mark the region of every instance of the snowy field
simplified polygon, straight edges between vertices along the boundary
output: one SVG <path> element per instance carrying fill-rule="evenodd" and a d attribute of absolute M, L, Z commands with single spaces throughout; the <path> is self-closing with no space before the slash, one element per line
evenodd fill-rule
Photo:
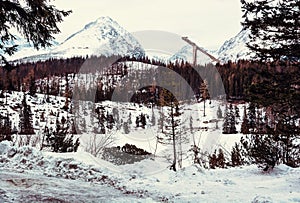
<path fill-rule="evenodd" d="M 35 145 L 19 147 L 15 146 L 8 142 L 0 142 L 0 202 L 163 202 L 251 202 L 255 203 L 280 202 L 300 202 L 300 168 L 296 169 L 283 165 L 278 166 L 268 173 L 263 172 L 254 165 L 223 169 L 205 169 L 193 164 L 192 154 L 183 157 L 183 167 L 176 172 L 169 170 L 172 153 L 172 146 L 156 145 L 155 135 L 161 135 L 159 127 L 160 112 L 166 113 L 167 109 L 154 108 L 153 110 L 147 106 L 128 103 L 103 102 L 97 105 L 104 106 L 110 112 L 117 108 L 120 119 L 127 121 L 130 112 L 132 117 L 132 123 L 129 127 L 130 133 L 125 135 L 123 128 L 114 129 L 110 132 L 115 138 L 111 146 L 122 146 L 127 142 L 152 153 L 156 152 L 156 156 L 133 164 L 116 165 L 86 152 L 94 125 L 89 103 L 82 104 L 79 109 L 80 120 L 86 120 L 86 130 L 78 136 L 81 142 L 77 153 L 55 153 L 39 150 L 43 126 L 55 126 L 56 115 L 73 117 L 73 115 L 62 109 L 65 101 L 63 97 L 50 97 L 51 103 L 45 102 L 44 94 L 33 97 L 27 96 L 27 102 L 31 107 L 33 114 L 33 123 L 36 130 L 36 138 Z M 226 157 L 230 156 L 230 151 L 235 142 L 239 141 L 241 134 L 222 134 L 223 119 L 218 119 L 216 114 L 218 106 L 224 113 L 225 105 L 223 101 L 206 102 L 206 116 L 203 117 L 203 103 L 194 103 L 181 106 L 185 120 L 182 130 L 191 138 L 189 143 L 181 145 L 184 153 L 188 152 L 191 142 L 195 141 L 203 152 L 213 153 L 217 149 L 222 148 Z M 12 120 L 13 126 L 18 127 L 20 105 L 23 97 L 22 93 L 13 92 L 8 98 L 8 105 L 2 105 L 0 111 L 4 116 L 8 112 Z M 142 113 L 146 114 L 147 125 L 143 128 L 135 126 L 135 118 Z M 240 117 L 237 121 L 237 130 L 240 131 L 240 127 L 244 104 L 238 104 Z M 43 111 L 47 120 L 41 121 L 41 115 Z M 151 124 L 153 113 L 155 118 L 155 125 Z M 189 117 L 193 117 L 193 124 L 189 122 Z M 1 97 L 0 101 L 4 104 L 6 100 Z M 193 133 L 190 132 L 189 126 L 193 127 Z"/>
<path fill-rule="evenodd" d="M 271 173 L 263 173 L 255 166 L 246 166 L 239 168 L 205 170 L 193 165 L 183 168 L 176 172 L 167 169 L 167 164 L 161 160 L 145 160 L 135 164 L 117 166 L 83 152 L 58 154 L 49 152 L 45 153 L 30 147 L 23 147 L 19 148 L 13 147 L 7 142 L 1 142 L 0 147 L 0 202 L 159 202 L 163 201 L 176 202 L 255 202 L 259 203 L 268 202 L 300 202 L 300 170 L 283 165 L 279 165 Z M 151 170 L 157 172 L 151 174 Z"/>

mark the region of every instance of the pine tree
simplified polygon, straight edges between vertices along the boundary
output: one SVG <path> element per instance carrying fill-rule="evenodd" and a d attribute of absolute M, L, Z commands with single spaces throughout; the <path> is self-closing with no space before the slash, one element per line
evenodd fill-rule
<path fill-rule="evenodd" d="M 244 110 L 243 119 L 241 127 L 241 133 L 245 134 L 249 134 L 249 122 L 246 110 L 246 108 L 244 105 Z"/>
<path fill-rule="evenodd" d="M 257 131 L 256 126 L 257 128 L 256 123 L 256 108 L 254 104 L 252 103 L 250 103 L 248 108 L 248 112 L 249 128 L 249 132 L 252 133 L 256 133 Z"/>
<path fill-rule="evenodd" d="M 234 147 L 232 148 L 231 155 L 231 162 L 232 166 L 240 166 L 244 164 L 244 161 L 242 157 L 242 151 L 241 146 L 238 145 L 238 143 L 235 143 Z"/>
<path fill-rule="evenodd" d="M 278 120 L 275 128 L 271 138 L 280 146 L 281 156 L 282 154 L 281 159 L 282 163 L 292 167 L 299 167 L 300 165 L 300 146 L 299 142 L 300 138 L 300 127 L 296 125 L 297 116 L 289 116 L 279 115 L 277 119 Z"/>
<path fill-rule="evenodd" d="M 128 121 L 129 127 L 132 123 L 131 113 L 129 113 L 128 117 Z"/>
<path fill-rule="evenodd" d="M 209 155 L 209 167 L 212 169 L 214 169 L 218 167 L 219 168 L 224 168 L 225 166 L 225 157 L 222 149 L 220 148 L 219 147 L 218 154 L 217 153 L 216 149 L 213 154 Z"/>
<path fill-rule="evenodd" d="M 5 140 L 12 141 L 12 135 L 13 133 L 12 128 L 12 124 L 10 120 L 8 112 L 7 113 L 7 114 L 4 118 L 1 114 L 0 117 L 0 142 Z"/>
<path fill-rule="evenodd" d="M 199 87 L 201 95 L 203 101 L 204 109 L 203 115 L 204 117 L 206 116 L 205 107 L 205 103 L 208 98 L 209 98 L 208 85 L 207 80 L 204 80 L 202 84 L 201 82 L 200 89 Z"/>
<path fill-rule="evenodd" d="M 235 112 L 234 112 L 232 104 L 231 103 L 229 107 L 230 113 L 230 120 L 229 118 L 230 122 L 230 134 L 236 134 L 237 132 L 235 124 L 236 124 Z"/>
<path fill-rule="evenodd" d="M 135 121 L 137 129 L 139 126 L 140 128 L 140 116 L 137 116 L 136 119 L 136 123 Z"/>
<path fill-rule="evenodd" d="M 262 134 L 263 134 L 263 130 L 264 126 L 265 125 L 263 121 L 262 112 L 258 109 L 257 108 L 256 119 L 257 133 Z"/>
<path fill-rule="evenodd" d="M 277 142 L 274 140 L 272 135 L 259 135 L 255 134 L 257 135 L 250 135 L 245 137 L 247 138 L 241 138 L 241 143 L 247 153 L 246 155 L 251 159 L 252 159 L 252 163 L 256 164 L 260 167 L 264 167 L 264 171 L 274 168 L 275 165 L 279 163 L 280 157 L 280 148 Z"/>
<path fill-rule="evenodd" d="M 222 168 L 226 167 L 225 166 L 225 157 L 222 149 L 220 148 L 219 147 L 219 151 L 217 159 L 217 167 Z"/>
<path fill-rule="evenodd" d="M 73 135 L 69 136 L 68 136 L 67 132 L 69 127 L 66 125 L 62 125 L 59 121 L 58 117 L 57 115 L 56 124 L 56 129 L 54 130 L 47 130 L 45 131 L 46 137 L 46 144 L 42 144 L 45 146 L 50 147 L 51 151 L 54 152 L 62 153 L 67 152 L 76 152 L 79 146 L 79 139 L 78 137 L 74 143 L 74 139 Z"/>
<path fill-rule="evenodd" d="M 257 134 L 262 139 L 256 142 L 259 143 L 249 147 L 259 150 L 257 146 L 261 146 L 261 152 L 252 154 L 257 157 L 259 155 L 261 160 L 266 160 L 265 164 L 270 161 L 278 163 L 283 163 L 294 167 L 299 165 L 300 156 L 299 155 L 299 139 L 300 141 L 299 132 L 299 128 L 295 124 L 299 118 L 300 113 L 299 92 L 296 87 L 298 83 L 294 76 L 291 76 L 290 69 L 282 71 L 283 70 L 280 64 L 276 63 L 276 69 L 280 67 L 281 71 L 276 70 L 276 72 L 270 71 L 265 72 L 267 77 L 273 79 L 265 79 L 261 82 L 252 85 L 249 89 L 249 98 L 251 102 L 248 109 L 248 114 L 250 133 L 253 136 Z M 272 121 L 270 126 L 262 117 L 264 113 L 269 115 Z M 292 75 L 298 75 L 297 72 L 292 72 Z M 276 157 L 269 161 L 269 157 Z M 263 108 L 267 110 L 267 112 L 263 112 Z M 275 156 L 276 152 L 280 153 Z M 250 139 L 256 141 L 254 138 Z M 270 163 L 272 167 L 274 164 Z"/>
<path fill-rule="evenodd" d="M 63 17 L 68 16 L 72 11 L 65 11 L 57 9 L 46 0 L 34 1 L 26 0 L 22 1 L 18 0 L 7 0 L 5 1 L 1 1 L 0 6 L 1 11 L 0 16 L 1 21 L 0 24 L 0 49 L 6 54 L 10 55 L 14 54 L 17 50 L 17 45 L 11 45 L 11 42 L 15 40 L 17 36 L 15 36 L 10 28 L 13 27 L 22 35 L 24 36 L 27 41 L 31 42 L 36 49 L 51 46 L 51 42 L 54 38 L 54 35 L 59 33 L 60 31 L 57 24 L 63 21 Z M 9 68 L 8 63 L 4 56 L 1 53 L 0 58 L 0 63 L 4 63 L 7 65 L 3 68 Z"/>
<path fill-rule="evenodd" d="M 105 124 L 106 120 L 106 117 L 104 113 L 104 107 L 98 107 L 96 110 L 98 122 L 98 125 L 100 130 L 100 134 L 105 134 L 106 132 Z"/>
<path fill-rule="evenodd" d="M 37 89 L 35 79 L 34 77 L 31 77 L 30 80 L 29 95 L 31 96 L 35 96 Z"/>
<path fill-rule="evenodd" d="M 248 157 L 253 159 L 253 162 L 258 164 L 260 166 L 265 166 L 264 170 L 269 170 L 267 169 L 272 168 L 277 164 L 282 163 L 288 165 L 292 167 L 296 167 L 300 166 L 300 149 L 298 141 L 300 140 L 299 131 L 299 126 L 296 125 L 297 116 L 289 116 L 285 114 L 279 114 L 276 119 L 276 123 L 274 127 L 269 129 L 266 134 L 263 132 L 256 132 L 240 141 L 248 153 Z"/>
<path fill-rule="evenodd" d="M 69 98 L 71 97 L 69 87 L 69 81 L 68 74 L 65 74 L 65 82 L 66 80 L 65 89 L 65 94 L 64 92 L 65 99 L 65 103 L 63 107 L 64 110 L 68 111 L 69 107 Z"/>
<path fill-rule="evenodd" d="M 230 111 L 229 113 L 228 108 L 226 104 L 224 115 L 223 129 L 222 133 L 225 134 L 230 134 Z"/>
<path fill-rule="evenodd" d="M 79 133 L 77 129 L 76 128 L 75 123 L 75 119 L 72 119 L 71 121 L 71 125 L 70 134 L 75 135 Z"/>
<path fill-rule="evenodd" d="M 144 130 L 145 129 L 146 123 L 146 118 L 145 114 L 142 113 L 140 116 L 140 120 L 141 126 Z"/>
<path fill-rule="evenodd" d="M 20 119 L 19 124 L 20 130 L 19 134 L 22 134 L 27 135 L 34 134 L 34 131 L 32 121 L 32 115 L 30 106 L 27 104 L 26 99 L 26 94 L 24 93 L 22 104 L 22 108 L 20 114 Z"/>
<path fill-rule="evenodd" d="M 239 109 L 238 106 L 235 106 L 235 118 L 239 119 L 240 117 Z"/>
<path fill-rule="evenodd" d="M 112 130 L 114 126 L 115 122 L 114 118 L 112 114 L 108 114 L 107 112 L 106 119 L 106 127 L 110 130 Z"/>
<path fill-rule="evenodd" d="M 209 166 L 211 169 L 215 169 L 217 165 L 217 158 L 216 149 L 212 155 L 209 155 Z"/>
<path fill-rule="evenodd" d="M 271 59 L 281 59 L 286 58 L 290 60 L 299 60 L 300 56 L 300 36 L 299 27 L 300 5 L 298 0 L 280 1 L 276 2 L 267 0 L 253 1 L 240 0 L 242 4 L 243 20 L 242 24 L 244 29 L 248 29 L 251 31 L 250 40 L 247 45 L 250 49 L 256 53 L 256 57 L 264 60 Z"/>

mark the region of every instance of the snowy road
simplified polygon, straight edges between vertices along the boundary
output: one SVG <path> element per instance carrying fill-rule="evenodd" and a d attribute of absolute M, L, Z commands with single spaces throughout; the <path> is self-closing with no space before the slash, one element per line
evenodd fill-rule
<path fill-rule="evenodd" d="M 2 168 L 0 172 L 0 203 L 9 202 L 154 202 L 150 199 L 139 199 L 136 197 L 122 194 L 122 192 L 104 184 L 87 182 L 79 180 L 69 180 L 60 178 L 48 177 L 40 175 L 33 171 L 25 172 L 7 169 Z"/>

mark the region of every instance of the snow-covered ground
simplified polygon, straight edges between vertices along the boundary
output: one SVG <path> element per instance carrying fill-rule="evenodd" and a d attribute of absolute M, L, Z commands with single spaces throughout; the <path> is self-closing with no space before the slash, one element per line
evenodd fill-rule
<path fill-rule="evenodd" d="M 212 100 L 206 102 L 206 116 L 204 117 L 203 102 L 182 105 L 184 124 L 181 129 L 190 138 L 190 142 L 182 145 L 183 153 L 188 155 L 183 157 L 183 167 L 176 172 L 169 170 L 170 164 L 169 159 L 172 155 L 172 146 L 156 145 L 156 135 L 160 135 L 159 122 L 161 112 L 167 115 L 167 108 L 154 108 L 144 105 L 108 101 L 96 104 L 103 107 L 110 113 L 117 108 L 120 120 L 128 121 L 129 112 L 133 123 L 129 127 L 131 133 L 125 134 L 123 128 L 118 129 L 114 128 L 110 133 L 116 138 L 111 146 L 122 146 L 127 143 L 132 144 L 156 155 L 132 164 L 116 165 L 112 162 L 104 160 L 100 156 L 96 157 L 86 151 L 89 139 L 92 135 L 102 136 L 92 132 L 96 119 L 92 122 L 90 102 L 83 102 L 79 109 L 80 120 L 85 119 L 87 124 L 84 132 L 79 135 L 81 143 L 77 153 L 54 153 L 46 151 L 39 151 L 40 138 L 36 140 L 36 147 L 29 146 L 17 147 L 8 142 L 0 142 L 0 202 L 112 202 L 159 202 L 163 201 L 176 202 L 251 202 L 255 203 L 270 202 L 300 202 L 300 168 L 296 169 L 283 165 L 276 166 L 272 172 L 264 173 L 254 165 L 223 169 L 205 169 L 192 163 L 192 157 L 188 152 L 191 142 L 195 141 L 203 152 L 213 153 L 217 149 L 222 148 L 227 159 L 234 143 L 239 141 L 241 134 L 222 134 L 222 119 L 218 119 L 216 113 L 219 105 L 224 114 L 225 102 Z M 65 98 L 50 96 L 50 103 L 45 102 L 45 96 L 39 94 L 35 97 L 27 96 L 27 102 L 31 107 L 33 114 L 33 120 L 37 138 L 42 135 L 42 130 L 45 125 L 54 127 L 57 113 L 61 116 L 70 117 L 76 116 L 62 109 L 65 102 Z M 13 92 L 7 99 L 9 103 L 5 104 L 5 98 L 0 98 L 1 107 L 0 112 L 3 115 L 9 114 L 14 126 L 18 127 L 20 106 L 24 93 Z M 135 118 L 142 113 L 145 114 L 147 122 L 145 129 L 135 126 Z M 237 120 L 237 129 L 239 132 L 244 104 L 233 104 L 239 108 L 240 116 Z M 46 121 L 41 122 L 41 112 L 45 112 Z M 151 124 L 153 113 L 155 118 L 155 125 Z M 189 117 L 193 117 L 193 124 L 189 123 Z M 192 125 L 193 133 L 188 129 Z M 218 128 L 215 127 L 218 120 Z"/>
<path fill-rule="evenodd" d="M 247 166 L 236 168 L 209 170 L 205 170 L 193 165 L 183 168 L 176 172 L 169 170 L 165 162 L 159 159 L 153 160 L 145 160 L 138 163 L 120 166 L 113 166 L 105 161 L 83 152 L 59 154 L 41 152 L 32 147 L 23 147 L 19 148 L 13 147 L 7 142 L 1 142 L 0 147 L 0 202 L 105 202 L 155 202 L 159 201 L 182 202 L 294 202 L 300 202 L 300 170 L 283 165 L 279 165 L 271 173 L 264 173 L 258 170 L 256 166 Z M 151 170 L 157 172 L 151 174 Z"/>
<path fill-rule="evenodd" d="M 0 172 L 0 202 L 71 202 L 134 202 L 154 202 L 149 198 L 139 198 L 132 195 L 127 195 L 116 189 L 101 183 L 93 183 L 80 180 L 72 180 L 54 177 L 49 177 L 38 174 L 34 171 L 21 171 L 5 168 L 4 170 Z"/>

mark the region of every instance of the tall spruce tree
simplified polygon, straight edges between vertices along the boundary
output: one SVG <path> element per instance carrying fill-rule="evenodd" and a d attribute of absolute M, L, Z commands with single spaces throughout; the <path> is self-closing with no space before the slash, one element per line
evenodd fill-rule
<path fill-rule="evenodd" d="M 256 116 L 256 108 L 255 104 L 251 102 L 248 107 L 248 117 L 247 115 L 249 122 L 249 132 L 251 133 L 255 133 L 257 132 L 256 119 L 257 121 Z"/>
<path fill-rule="evenodd" d="M 289 71 L 281 71 L 280 73 L 276 72 L 266 72 L 266 74 L 271 80 L 265 80 L 256 84 L 251 85 L 249 89 L 250 96 L 249 98 L 251 102 L 249 106 L 249 112 L 250 134 L 264 134 L 263 138 L 270 139 L 269 143 L 275 143 L 274 146 L 268 144 L 268 150 L 271 151 L 275 150 L 277 146 L 279 153 L 279 159 L 278 163 L 283 163 L 292 166 L 300 166 L 299 126 L 295 124 L 300 120 L 300 102 L 299 104 L 300 93 L 298 89 L 299 85 L 299 79 L 295 79 L 290 75 Z M 255 106 L 260 107 L 260 112 L 263 109 L 268 109 L 268 114 L 273 122 L 268 125 L 268 121 L 264 121 L 262 118 L 263 113 L 256 113 Z M 297 71 L 292 73 L 297 76 L 299 71 Z M 267 141 L 264 143 L 268 143 L 268 139 Z"/>
<path fill-rule="evenodd" d="M 30 79 L 29 94 L 31 96 L 35 96 L 37 89 L 35 79 L 35 77 L 31 77 Z"/>
<path fill-rule="evenodd" d="M 223 130 L 222 133 L 225 134 L 230 134 L 230 112 L 228 111 L 228 107 L 226 104 L 224 114 L 223 126 Z"/>
<path fill-rule="evenodd" d="M 30 106 L 27 104 L 26 100 L 26 96 L 25 92 L 23 97 L 22 104 L 22 108 L 20 113 L 19 126 L 20 130 L 19 134 L 30 135 L 30 134 L 34 134 L 33 124 L 32 118 L 32 114 Z"/>
<path fill-rule="evenodd" d="M 199 90 L 200 88 L 201 98 L 202 98 L 201 100 L 203 101 L 204 109 L 203 114 L 204 118 L 206 116 L 205 107 L 206 101 L 209 97 L 208 87 L 208 83 L 207 80 L 204 80 L 201 84 Z"/>
<path fill-rule="evenodd" d="M 232 166 L 239 166 L 244 164 L 244 160 L 242 154 L 242 147 L 237 143 L 236 142 L 233 148 L 232 147 L 231 156 L 231 162 Z"/>
<path fill-rule="evenodd" d="M 73 134 L 70 136 L 67 134 L 69 126 L 66 124 L 62 124 L 59 120 L 57 114 L 56 125 L 56 129 L 54 130 L 47 130 L 45 131 L 46 137 L 46 144 L 43 143 L 44 146 L 50 147 L 51 151 L 54 152 L 62 153 L 67 152 L 76 152 L 79 146 L 80 142 L 78 137 L 74 143 L 74 139 Z"/>
<path fill-rule="evenodd" d="M 237 133 L 236 126 L 235 127 L 236 123 L 235 114 L 232 104 L 230 104 L 228 109 L 227 104 L 226 106 L 224 114 L 223 130 L 223 134 L 235 134 Z"/>
<path fill-rule="evenodd" d="M 72 11 L 67 11 L 59 10 L 53 5 L 49 4 L 49 0 L 4 0 L 6 1 L 0 0 L 0 48 L 5 54 L 12 55 L 17 51 L 17 45 L 13 45 L 12 41 L 16 40 L 16 35 L 14 34 L 12 29 L 13 27 L 27 40 L 32 43 L 35 48 L 37 49 L 50 46 L 55 34 L 58 34 L 60 31 L 58 27 L 58 23 L 62 22 L 64 17 L 68 16 Z M 0 64 L 5 64 L 4 68 L 8 70 L 11 68 L 4 55 L 0 54 Z"/>
<path fill-rule="evenodd" d="M 247 44 L 248 47 L 255 52 L 257 57 L 264 60 L 269 59 L 281 59 L 286 58 L 292 60 L 299 60 L 300 56 L 300 32 L 299 28 L 300 24 L 300 4 L 299 0 L 278 1 L 272 0 L 249 1 L 245 0 L 241 0 L 242 5 L 243 19 L 242 25 L 244 29 L 248 29 L 251 31 L 250 40 Z"/>
<path fill-rule="evenodd" d="M 243 120 L 242 122 L 241 129 L 241 133 L 245 134 L 249 134 L 249 122 L 247 114 L 246 107 L 244 106 Z"/>
<path fill-rule="evenodd" d="M 236 114 L 232 105 L 231 103 L 229 108 L 230 112 L 230 134 L 235 134 L 237 133 L 236 126 L 235 127 L 236 123 Z"/>
<path fill-rule="evenodd" d="M 257 164 L 259 168 L 264 168 L 264 171 L 274 168 L 275 165 L 278 164 L 281 158 L 281 152 L 279 144 L 274 140 L 272 135 L 260 135 L 256 134 L 254 135 L 250 135 L 246 136 L 246 138 L 241 137 L 241 143 L 246 152 L 246 156 L 253 161 L 251 162 Z"/>
<path fill-rule="evenodd" d="M 12 128 L 12 124 L 10 120 L 8 112 L 7 111 L 7 115 L 5 116 L 0 115 L 0 142 L 4 140 L 12 141 L 12 133 L 13 135 Z"/>

